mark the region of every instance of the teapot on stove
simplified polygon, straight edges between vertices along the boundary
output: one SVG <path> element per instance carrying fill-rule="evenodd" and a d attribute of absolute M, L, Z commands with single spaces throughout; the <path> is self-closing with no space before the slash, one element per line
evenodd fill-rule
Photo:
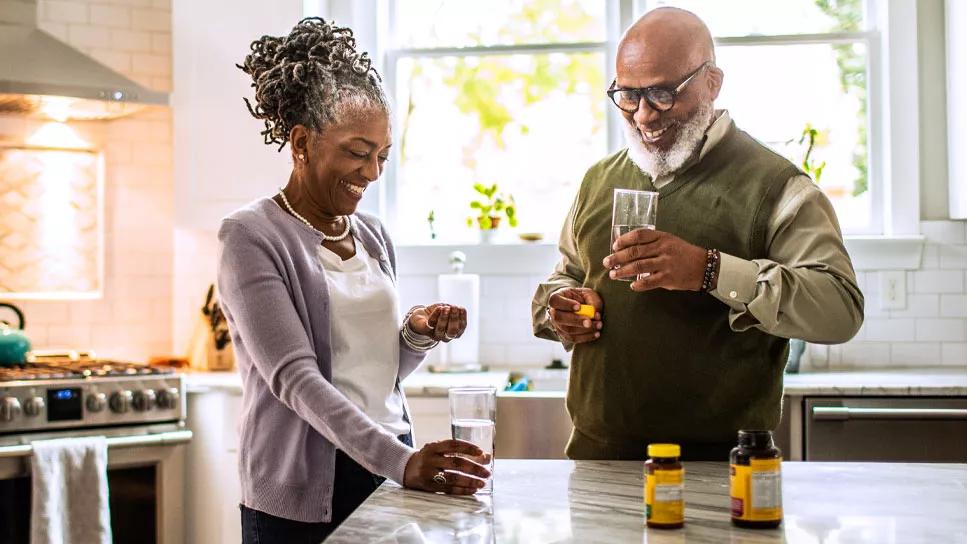
<path fill-rule="evenodd" d="M 18 323 L 15 328 L 8 322 L 0 319 L 0 366 L 8 366 L 25 363 L 31 347 L 29 339 L 23 331 L 25 324 L 24 313 L 17 307 L 8 303 L 0 302 L 0 308 L 5 308 L 13 311 L 17 315 Z"/>

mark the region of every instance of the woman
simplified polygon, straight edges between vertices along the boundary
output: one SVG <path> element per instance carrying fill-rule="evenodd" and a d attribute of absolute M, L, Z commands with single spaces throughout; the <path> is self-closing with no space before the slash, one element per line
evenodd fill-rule
<path fill-rule="evenodd" d="M 395 288 L 395 255 L 389 236 L 377 218 L 355 210 L 363 194 L 382 172 L 391 144 L 389 106 L 378 76 L 365 53 L 357 53 L 351 31 L 314 17 L 302 21 L 285 37 L 265 36 L 253 43 L 241 69 L 252 77 L 256 103 L 249 113 L 265 122 L 265 143 L 290 146 L 294 165 L 286 187 L 231 214 L 221 223 L 218 284 L 243 381 L 240 456 L 243 542 L 321 542 L 387 477 L 409 488 L 457 494 L 473 494 L 490 474 L 484 466 L 457 455 L 482 456 L 480 448 L 454 439 L 429 444 L 417 452 L 412 446 L 410 426 L 399 381 L 419 366 L 429 348 L 461 336 L 467 325 L 465 309 L 440 303 L 409 310 L 400 327 Z"/>

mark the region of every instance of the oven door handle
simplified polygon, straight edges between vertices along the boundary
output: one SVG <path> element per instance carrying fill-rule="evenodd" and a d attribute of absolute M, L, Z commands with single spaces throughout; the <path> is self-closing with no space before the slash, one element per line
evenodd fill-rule
<path fill-rule="evenodd" d="M 117 436 L 105 438 L 109 449 L 118 448 L 163 446 L 170 446 L 188 443 L 192 439 L 193 433 L 189 429 L 152 434 L 128 436 Z M 34 448 L 29 444 L 9 446 L 0 446 L 0 458 L 22 457 L 31 456 Z"/>
<path fill-rule="evenodd" d="M 903 408 L 867 408 L 831 407 L 813 406 L 812 411 L 812 416 L 814 420 L 908 420 L 967 420 L 967 409 Z"/>

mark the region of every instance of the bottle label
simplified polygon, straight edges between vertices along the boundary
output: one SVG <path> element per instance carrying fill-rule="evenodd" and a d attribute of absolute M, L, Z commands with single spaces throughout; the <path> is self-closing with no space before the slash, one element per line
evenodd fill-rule
<path fill-rule="evenodd" d="M 651 522 L 661 524 L 676 524 L 684 522 L 684 469 L 675 470 L 657 470 L 652 474 L 645 474 L 645 497 L 646 519 Z"/>
<path fill-rule="evenodd" d="M 730 480 L 731 514 L 733 518 L 745 521 L 776 521 L 782 519 L 781 472 L 781 458 L 773 459 L 752 459 L 748 466 L 730 464 Z"/>

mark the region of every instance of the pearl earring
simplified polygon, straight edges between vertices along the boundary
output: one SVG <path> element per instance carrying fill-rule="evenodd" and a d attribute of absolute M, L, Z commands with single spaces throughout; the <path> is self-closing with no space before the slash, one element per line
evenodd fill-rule
<path fill-rule="evenodd" d="M 298 159 L 301 161 L 305 162 L 305 155 L 303 154 L 298 154 Z"/>

